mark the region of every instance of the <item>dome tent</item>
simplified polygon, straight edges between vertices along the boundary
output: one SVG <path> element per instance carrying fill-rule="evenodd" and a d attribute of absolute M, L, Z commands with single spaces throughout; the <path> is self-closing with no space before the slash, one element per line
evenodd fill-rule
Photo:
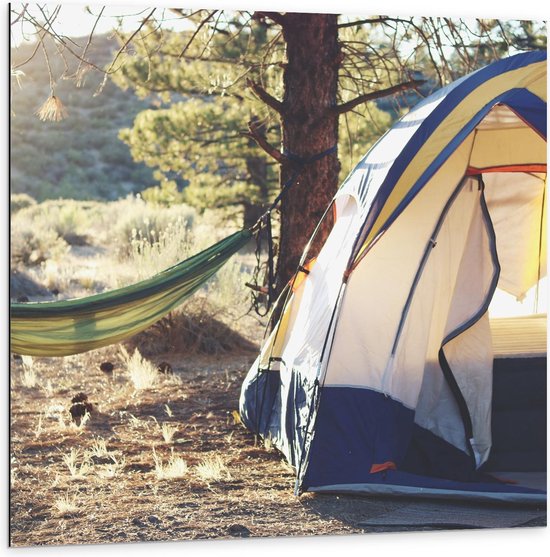
<path fill-rule="evenodd" d="M 546 53 L 533 51 L 496 62 L 444 87 L 415 107 L 380 139 L 349 175 L 333 199 L 334 227 L 316 258 L 309 260 L 307 247 L 278 320 L 242 385 L 240 415 L 246 427 L 272 442 L 296 469 L 296 492 L 323 491 L 387 494 L 405 494 L 518 501 L 546 500 L 546 334 L 546 320 L 540 316 L 521 323 L 530 329 L 520 350 L 507 350 L 505 341 L 495 353 L 497 330 L 507 330 L 510 346 L 519 339 L 509 327 L 493 327 L 487 309 L 497 287 L 520 298 L 546 274 Z M 506 473 L 545 477 L 540 486 L 521 482 L 514 484 L 497 480 L 504 465 Z M 522 403 L 510 412 L 503 398 Z"/>

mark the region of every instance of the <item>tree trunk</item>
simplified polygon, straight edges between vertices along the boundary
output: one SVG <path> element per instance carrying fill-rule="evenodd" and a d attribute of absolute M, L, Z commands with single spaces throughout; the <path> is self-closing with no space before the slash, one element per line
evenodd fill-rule
<path fill-rule="evenodd" d="M 338 41 L 337 14 L 310 14 L 286 13 L 282 27 L 287 49 L 287 62 L 284 72 L 284 95 L 281 119 L 283 146 L 285 152 L 307 158 L 322 152 L 336 145 L 338 140 L 338 114 L 331 109 L 337 103 L 338 72 L 341 61 L 341 49 Z M 296 271 L 303 250 L 337 189 L 340 166 L 338 156 L 335 152 L 304 167 L 298 179 L 283 196 L 281 207 L 281 227 L 277 274 L 277 290 L 281 290 Z M 332 226 L 332 215 L 327 215 L 309 254 L 315 256 L 326 238 Z M 281 166 L 281 184 L 285 183 L 293 174 L 296 168 L 295 163 L 289 162 Z"/>

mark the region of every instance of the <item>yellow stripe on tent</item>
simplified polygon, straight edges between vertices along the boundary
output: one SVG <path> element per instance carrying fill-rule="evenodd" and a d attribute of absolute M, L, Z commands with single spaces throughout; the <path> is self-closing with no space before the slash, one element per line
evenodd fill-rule
<path fill-rule="evenodd" d="M 485 82 L 476 88 L 457 105 L 438 126 L 422 146 L 401 175 L 383 207 L 356 258 L 356 262 L 361 258 L 363 253 L 380 231 L 387 220 L 412 187 L 422 175 L 435 158 L 478 111 L 493 99 L 514 87 L 528 89 L 546 102 L 546 61 L 544 61 L 498 75 Z"/>

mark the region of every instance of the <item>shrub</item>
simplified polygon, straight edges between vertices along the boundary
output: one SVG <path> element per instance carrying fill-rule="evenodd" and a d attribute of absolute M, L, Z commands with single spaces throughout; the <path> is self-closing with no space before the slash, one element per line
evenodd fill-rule
<path fill-rule="evenodd" d="M 31 206 L 36 205 L 36 200 L 29 195 L 25 193 L 20 193 L 18 194 L 12 194 L 10 197 L 10 210 L 12 215 L 20 210 Z"/>
<path fill-rule="evenodd" d="M 31 207 L 20 211 L 16 214 L 16 218 L 12 219 L 11 232 L 11 267 L 16 266 L 20 264 L 32 266 L 37 265 L 49 259 L 61 257 L 68 249 L 68 244 L 59 235 L 48 220 L 44 219 L 33 219 L 28 213 Z"/>
<path fill-rule="evenodd" d="M 108 220 L 116 223 L 112 230 L 111 242 L 119 247 L 119 255 L 124 259 L 129 259 L 132 264 L 138 264 L 148 276 L 175 263 L 188 253 L 188 232 L 194 222 L 196 215 L 196 210 L 186 205 L 180 204 L 167 208 L 146 203 L 140 196 L 129 195 L 126 199 L 110 204 Z M 138 270 L 139 278 L 143 278 Z M 162 262 L 157 260 L 162 257 Z"/>

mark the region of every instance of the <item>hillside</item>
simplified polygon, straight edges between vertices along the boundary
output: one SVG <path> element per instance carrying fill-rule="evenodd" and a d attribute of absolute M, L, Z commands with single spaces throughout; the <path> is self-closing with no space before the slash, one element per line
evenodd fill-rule
<path fill-rule="evenodd" d="M 140 100 L 130 91 L 123 91 L 108 81 L 100 95 L 94 95 L 103 77 L 99 72 L 89 70 L 79 88 L 74 79 L 62 79 L 63 66 L 59 56 L 51 55 L 52 72 L 56 81 L 56 94 L 66 108 L 67 117 L 59 122 L 42 122 L 35 113 L 49 96 L 49 78 L 44 56 L 39 50 L 32 60 L 20 68 L 25 74 L 11 81 L 11 193 L 28 193 L 39 201 L 59 197 L 85 200 L 100 199 L 116 199 L 131 192 L 138 192 L 154 183 L 151 169 L 133 161 L 128 148 L 118 137 L 119 130 L 132 124 L 137 113 L 149 106 L 148 102 Z M 96 37 L 90 51 L 90 57 L 97 66 L 104 67 L 111 59 L 116 42 L 106 36 Z M 29 57 L 34 49 L 33 45 L 24 45 L 11 51 L 12 65 L 16 65 Z M 85 44 L 85 39 L 73 39 L 78 45 Z M 69 68 L 73 72 L 77 67 L 73 59 L 74 67 Z"/>

